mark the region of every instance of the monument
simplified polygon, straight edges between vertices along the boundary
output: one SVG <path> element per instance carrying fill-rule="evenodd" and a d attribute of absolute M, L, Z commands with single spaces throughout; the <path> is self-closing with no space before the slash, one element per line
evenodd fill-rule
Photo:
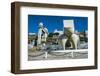
<path fill-rule="evenodd" d="M 72 34 L 70 35 L 71 37 L 70 38 L 72 39 L 76 50 L 78 45 L 79 40 L 79 36 L 76 34 L 75 33 L 74 20 L 63 20 L 64 26 L 64 32 L 66 33 L 67 32 L 71 32 L 66 34 Z M 68 39 L 67 38 L 63 40 L 62 39 L 62 43 L 64 48 L 62 49 L 65 49 L 65 43 L 66 43 Z M 65 41 L 65 42 L 64 43 L 64 41 Z M 72 46 L 72 45 L 71 44 L 71 46 Z"/>
<path fill-rule="evenodd" d="M 43 41 L 44 43 L 43 42 L 44 45 L 46 44 L 44 44 L 45 43 L 47 38 L 48 34 L 48 29 L 45 27 L 44 26 L 42 22 L 40 22 L 38 28 L 39 26 L 38 33 L 37 46 L 42 45 L 42 43 Z"/>

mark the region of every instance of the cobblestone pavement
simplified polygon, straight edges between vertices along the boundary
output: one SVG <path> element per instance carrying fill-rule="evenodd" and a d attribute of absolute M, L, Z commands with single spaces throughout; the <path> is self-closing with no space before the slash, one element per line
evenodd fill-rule
<path fill-rule="evenodd" d="M 71 52 L 67 53 L 60 53 L 58 52 L 54 53 L 52 52 L 47 54 L 47 58 L 45 58 L 45 52 L 41 51 L 43 52 L 33 53 L 28 53 L 28 59 L 29 61 L 36 60 L 52 60 L 65 59 L 83 59 L 88 58 L 88 52 L 87 51 L 81 52 L 75 52 L 73 53 L 74 57 L 72 57 Z"/>

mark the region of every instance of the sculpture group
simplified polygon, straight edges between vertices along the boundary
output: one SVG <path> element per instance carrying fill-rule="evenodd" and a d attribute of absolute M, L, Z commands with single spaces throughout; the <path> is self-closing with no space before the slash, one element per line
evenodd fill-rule
<path fill-rule="evenodd" d="M 70 37 L 70 44 L 71 46 L 69 47 L 76 49 L 78 48 L 78 45 L 80 40 L 79 40 L 79 36 L 77 34 L 75 34 L 75 30 L 74 30 L 75 28 L 74 28 L 74 21 L 73 20 L 65 20 L 63 22 L 64 23 L 64 30 L 63 30 L 63 34 L 60 36 L 59 37 L 61 37 L 58 41 L 59 44 L 62 45 L 63 50 L 65 50 L 66 47 L 66 42 L 67 42 L 67 40 L 69 40 Z M 47 38 L 48 38 L 48 35 L 49 33 L 48 33 L 48 29 L 46 27 L 45 28 L 42 22 L 39 23 L 39 27 L 38 27 L 39 29 L 38 29 L 38 39 L 37 39 L 37 45 L 38 47 L 41 47 L 41 48 L 46 46 L 46 43 L 47 43 Z M 68 35 L 69 33 L 70 35 Z M 62 37 L 61 36 L 62 36 Z"/>

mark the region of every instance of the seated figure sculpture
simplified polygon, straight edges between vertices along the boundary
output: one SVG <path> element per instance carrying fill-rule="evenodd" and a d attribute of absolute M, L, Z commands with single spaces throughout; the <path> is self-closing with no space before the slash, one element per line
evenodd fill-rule
<path fill-rule="evenodd" d="M 65 20 L 63 21 L 64 25 L 64 33 L 67 37 L 63 39 L 62 40 L 63 46 L 62 44 L 64 51 L 66 47 L 65 45 L 69 39 L 71 43 L 71 47 L 75 49 L 77 49 L 79 44 L 79 40 L 80 42 L 79 37 L 77 34 L 75 34 L 74 30 L 75 32 L 74 28 L 75 30 L 74 25 L 74 20 Z M 63 40 L 64 40 L 64 41 L 63 42 Z"/>

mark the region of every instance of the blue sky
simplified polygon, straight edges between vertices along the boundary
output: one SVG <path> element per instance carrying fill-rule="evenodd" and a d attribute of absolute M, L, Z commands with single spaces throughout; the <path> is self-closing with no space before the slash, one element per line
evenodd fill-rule
<path fill-rule="evenodd" d="M 88 30 L 88 17 L 80 17 L 66 16 L 52 16 L 48 15 L 50 16 L 44 15 L 28 15 L 28 33 L 38 33 L 38 24 L 41 22 L 43 22 L 44 26 L 47 28 L 49 33 L 54 31 L 55 29 L 59 30 L 63 30 L 64 25 L 63 24 L 63 20 L 70 20 L 70 19 L 74 20 L 75 30 L 80 31 L 78 32 L 83 32 L 84 30 Z"/>

